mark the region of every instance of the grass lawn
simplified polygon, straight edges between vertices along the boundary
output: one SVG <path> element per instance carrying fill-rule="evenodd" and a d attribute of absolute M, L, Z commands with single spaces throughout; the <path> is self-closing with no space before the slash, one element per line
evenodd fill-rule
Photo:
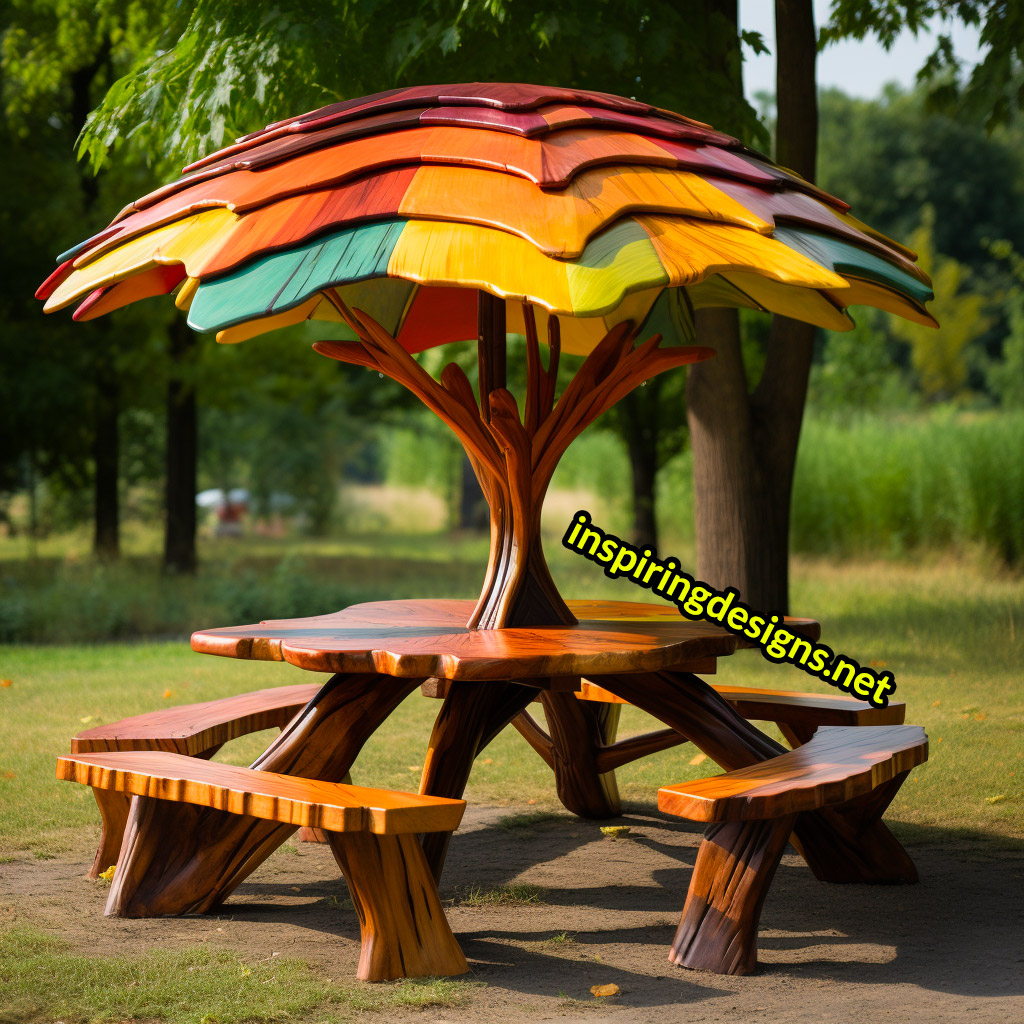
<path fill-rule="evenodd" d="M 908 702 L 907 721 L 925 726 L 931 739 L 930 761 L 913 772 L 888 813 L 899 836 L 912 845 L 951 832 L 980 847 L 1013 846 L 1020 839 L 1024 766 L 1024 581 L 964 562 L 833 564 L 805 559 L 794 561 L 793 611 L 822 620 L 822 640 L 837 651 L 896 673 L 896 698 Z M 54 758 L 80 729 L 161 706 L 210 699 L 242 691 L 314 678 L 288 665 L 240 663 L 193 654 L 181 640 L 96 645 L 8 646 L 0 649 L 0 712 L 6 731 L 0 754 L 0 863 L 25 858 L 59 858 L 97 830 L 98 817 L 90 790 L 53 779 Z M 193 1011 L 211 977 L 257 978 L 257 971 L 275 971 L 275 997 L 257 1010 L 252 1002 L 226 1000 L 207 1011 L 210 1021 L 272 1020 L 292 1015 L 328 1019 L 343 1005 L 351 1010 L 385 1008 L 388 999 L 450 1005 L 465 996 L 466 986 L 391 986 L 373 998 L 312 985 L 301 963 L 253 967 L 230 957 L 206 959 L 200 972 L 182 970 L 189 953 L 126 954 L 125 964 L 94 961 L 61 948 L 59 936 L 43 936 L 22 924 L 0 935 L 0 1005 L 24 1006 L 24 1019 L 89 1020 L 112 1012 L 117 1019 L 201 1020 Z M 539 812 L 556 809 L 550 772 L 513 730 L 506 730 L 478 759 L 466 796 L 471 801 Z M 354 781 L 396 788 L 415 789 L 436 703 L 414 693 L 367 745 L 353 769 Z M 620 789 L 627 806 L 652 805 L 658 785 L 714 773 L 714 763 L 691 764 L 695 749 L 685 744 L 619 770 Z M 794 668 L 774 666 L 751 650 L 721 661 L 718 682 L 825 691 L 829 687 Z M 550 545 L 557 579 L 580 573 L 587 584 L 572 592 L 643 600 L 643 591 L 606 580 L 592 566 Z M 139 983 L 113 1010 L 95 1002 L 99 985 L 130 970 Z M 379 551 L 345 553 L 346 570 L 373 582 L 383 575 Z M 269 733 L 238 740 L 219 754 L 217 759 L 246 764 L 266 745 Z M 32 1010 L 27 994 L 46 974 L 66 978 L 65 992 Z M 650 720 L 634 709 L 625 709 L 620 735 L 645 730 Z M 411 543 L 402 553 L 408 572 L 417 552 Z M 468 596 L 463 583 L 452 593 Z"/>

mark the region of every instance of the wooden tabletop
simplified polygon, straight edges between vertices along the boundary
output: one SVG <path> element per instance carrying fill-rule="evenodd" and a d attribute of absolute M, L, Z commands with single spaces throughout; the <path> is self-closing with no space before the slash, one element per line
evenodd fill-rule
<path fill-rule="evenodd" d="M 309 670 L 328 672 L 378 672 L 394 676 L 478 680 L 592 675 L 659 670 L 732 653 L 742 642 L 719 626 L 686 620 L 674 606 L 635 602 L 569 601 L 569 607 L 580 622 L 572 626 L 468 630 L 465 625 L 475 605 L 472 600 L 400 600 L 358 604 L 332 614 L 296 619 L 269 620 L 258 624 L 202 630 L 192 635 L 192 648 L 198 652 L 252 660 L 285 661 Z M 817 624 L 809 620 L 793 620 L 806 635 L 816 634 Z"/>

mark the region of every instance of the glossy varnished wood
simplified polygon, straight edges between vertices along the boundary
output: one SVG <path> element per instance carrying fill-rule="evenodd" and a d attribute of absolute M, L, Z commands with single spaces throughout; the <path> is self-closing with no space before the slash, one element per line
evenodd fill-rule
<path fill-rule="evenodd" d="M 108 898 L 107 913 L 119 916 L 142 917 L 206 912 L 222 902 L 242 880 L 295 831 L 295 825 L 227 813 L 217 809 L 140 796 L 133 798 L 117 872 Z M 338 783 L 345 778 L 364 743 L 419 682 L 414 679 L 399 679 L 373 674 L 353 674 L 332 676 L 251 767 L 262 771 Z"/>
<path fill-rule="evenodd" d="M 735 637 L 719 627 L 684 620 L 673 607 L 665 615 L 657 607 L 635 602 L 571 601 L 567 603 L 579 624 L 565 627 L 474 630 L 464 625 L 475 607 L 471 600 L 411 600 L 364 603 L 328 615 L 198 631 L 192 638 L 193 651 L 236 658 L 288 662 L 313 671 L 381 671 L 393 676 L 475 680 L 536 679 L 541 687 L 545 677 L 649 670 L 732 653 L 736 645 Z"/>
<path fill-rule="evenodd" d="M 317 693 L 320 685 L 312 683 L 270 688 L 211 701 L 170 707 L 101 725 L 80 733 L 72 740 L 71 751 L 75 754 L 116 750 L 158 750 L 196 756 L 241 736 L 271 728 L 283 728 Z"/>
<path fill-rule="evenodd" d="M 658 808 L 669 813 L 710 824 L 700 847 L 679 926 L 668 958 L 687 967 L 727 974 L 747 974 L 757 967 L 757 925 L 767 891 L 792 830 L 797 829 L 796 845 L 803 852 L 813 839 L 813 854 L 807 858 L 812 868 L 831 853 L 837 863 L 830 880 L 916 882 L 916 872 L 907 855 L 879 820 L 911 769 L 927 759 L 927 739 L 921 727 L 897 725 L 872 727 L 822 727 L 813 739 L 798 749 L 722 776 L 661 788 Z M 826 852 L 822 839 L 827 837 L 832 848 Z"/>
<path fill-rule="evenodd" d="M 454 830 L 459 824 L 465 807 L 464 802 L 387 790 L 320 781 L 207 761 L 179 754 L 156 751 L 115 751 L 58 757 L 56 777 L 104 789 L 162 800 L 191 804 L 298 826 L 312 826 L 331 831 L 364 831 L 382 835 Z"/>
<path fill-rule="evenodd" d="M 846 803 L 865 795 L 927 760 L 928 744 L 924 730 L 920 726 L 896 725 L 864 728 L 846 727 L 822 727 L 808 743 L 765 762 L 714 777 L 663 787 L 658 792 L 659 809 L 690 820 L 706 822 L 760 820 Z"/>
<path fill-rule="evenodd" d="M 79 733 L 71 742 L 72 754 L 118 750 L 158 750 L 209 758 L 225 743 L 241 736 L 271 728 L 283 728 L 318 691 L 317 684 L 299 684 L 267 689 L 207 702 L 170 707 L 105 724 Z M 90 877 L 96 877 L 117 862 L 131 800 L 123 794 L 109 790 L 93 789 L 102 820 L 102 831 Z"/>
<path fill-rule="evenodd" d="M 371 981 L 464 973 L 469 968 L 446 921 L 418 836 L 440 830 L 450 831 L 459 825 L 465 805 L 462 801 L 313 780 L 210 762 L 180 754 L 152 751 L 117 751 L 59 757 L 56 777 L 138 797 L 216 808 L 244 820 L 258 818 L 289 825 L 315 826 L 324 830 L 343 873 L 360 921 L 362 944 L 357 977 Z M 119 862 L 119 873 L 129 867 Z M 138 840 L 133 834 L 128 849 Z"/>

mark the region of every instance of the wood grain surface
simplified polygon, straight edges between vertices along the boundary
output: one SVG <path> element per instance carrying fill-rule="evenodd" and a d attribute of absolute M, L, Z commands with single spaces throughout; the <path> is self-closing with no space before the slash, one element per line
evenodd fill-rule
<path fill-rule="evenodd" d="M 242 659 L 284 661 L 313 671 L 336 672 L 378 671 L 393 676 L 477 680 L 529 680 L 536 677 L 651 671 L 704 658 L 729 655 L 736 649 L 736 638 L 722 628 L 683 619 L 675 609 L 633 602 L 571 601 L 567 604 L 579 622 L 574 626 L 543 628 L 468 629 L 465 624 L 474 608 L 474 602 L 461 600 L 413 600 L 363 603 L 327 615 L 205 630 L 192 634 L 193 651 Z"/>
<path fill-rule="evenodd" d="M 863 728 L 851 727 L 822 727 L 808 743 L 772 759 L 719 776 L 659 788 L 658 805 L 662 811 L 696 821 L 708 822 L 762 820 L 846 803 L 863 796 L 927 760 L 928 746 L 926 734 L 920 726 L 895 725 Z"/>
<path fill-rule="evenodd" d="M 283 728 L 319 691 L 319 684 L 311 683 L 269 688 L 211 701 L 170 707 L 101 725 L 79 733 L 72 741 L 71 749 L 74 754 L 115 750 L 158 750 L 196 756 L 236 738 L 269 728 Z"/>
<path fill-rule="evenodd" d="M 302 778 L 212 762 L 179 754 L 151 751 L 120 751 L 62 756 L 57 760 L 57 778 L 105 789 L 167 801 L 186 803 L 292 825 L 317 827 L 331 831 L 363 831 L 381 835 L 455 830 L 466 806 L 463 801 Z"/>

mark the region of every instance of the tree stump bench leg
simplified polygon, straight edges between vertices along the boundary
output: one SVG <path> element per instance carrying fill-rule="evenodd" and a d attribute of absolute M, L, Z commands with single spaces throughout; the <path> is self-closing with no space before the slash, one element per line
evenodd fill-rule
<path fill-rule="evenodd" d="M 131 798 L 124 793 L 108 790 L 93 788 L 93 793 L 101 815 L 102 822 L 100 839 L 94 861 L 87 876 L 94 879 L 118 861 L 130 808 Z"/>
<path fill-rule="evenodd" d="M 418 838 L 413 834 L 380 835 L 369 833 L 325 832 L 326 836 L 347 883 L 359 919 L 362 945 L 357 976 L 362 980 L 379 981 L 411 976 L 449 976 L 467 972 L 468 964 L 452 933 L 440 904 L 437 887 Z"/>
<path fill-rule="evenodd" d="M 669 955 L 671 962 L 690 968 L 726 974 L 750 974 L 757 968 L 757 930 L 762 906 L 797 817 L 792 815 L 772 820 L 715 823 L 709 826 L 700 847 L 681 918 Z"/>

